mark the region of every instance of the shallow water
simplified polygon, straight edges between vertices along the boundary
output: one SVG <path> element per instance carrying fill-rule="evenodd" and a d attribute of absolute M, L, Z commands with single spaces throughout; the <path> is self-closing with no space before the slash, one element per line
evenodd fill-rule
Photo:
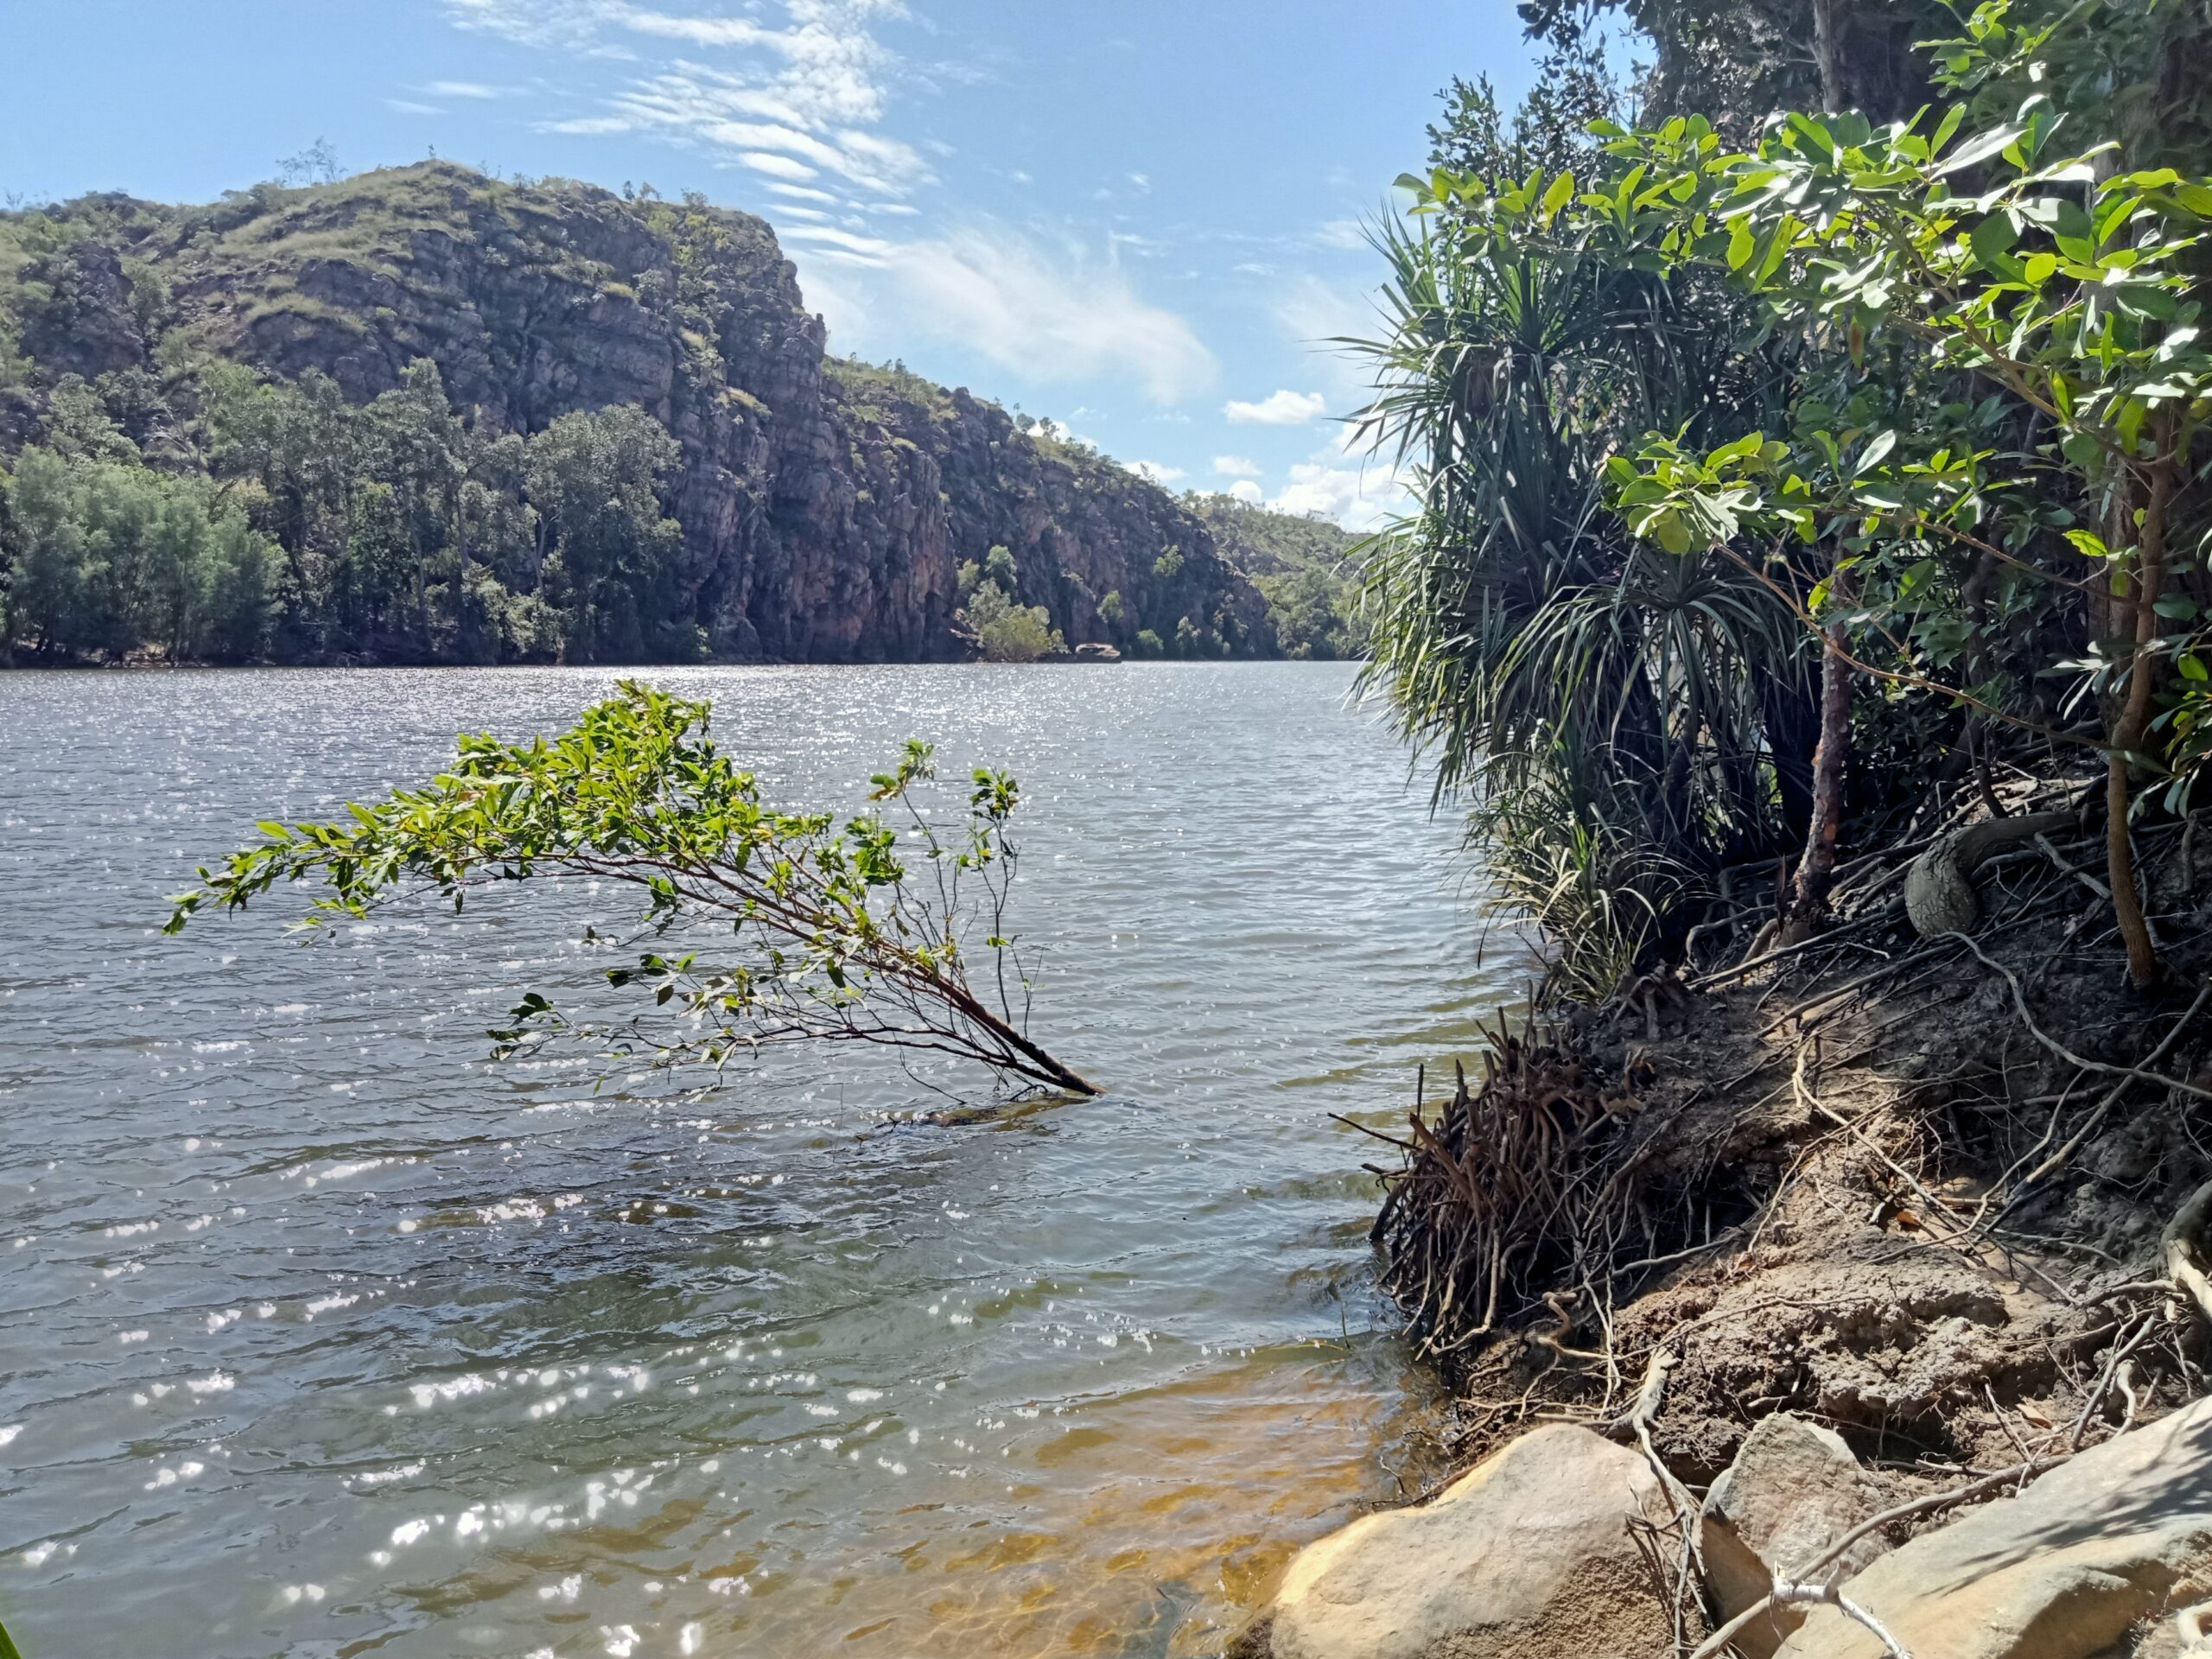
<path fill-rule="evenodd" d="M 1192 1655 L 1210 1652 L 1298 1542 L 1420 1478 L 1421 1382 L 1363 1285 L 1374 1143 L 1328 1115 L 1385 1124 L 1409 1102 L 1416 1065 L 1459 1052 L 1518 977 L 1510 961 L 1484 963 L 1452 826 L 1430 820 L 1398 751 L 1332 665 L 1132 665 L 1102 671 L 908 668 L 658 671 L 661 684 L 715 700 L 717 733 L 791 804 L 844 805 L 909 734 L 934 737 L 948 763 L 1009 766 L 1025 785 L 1017 926 L 1046 951 L 1034 1032 L 1111 1094 L 957 1128 L 898 1121 L 942 1103 L 899 1073 L 842 1050 L 788 1057 L 711 1093 L 597 1082 L 594 1067 L 489 1063 L 484 1035 L 522 989 L 586 986 L 607 960 L 580 936 L 617 898 L 585 890 L 354 930 L 309 948 L 282 935 L 297 899 L 161 938 L 162 899 L 264 817 L 315 814 L 434 771 L 461 728 L 518 734 L 563 725 L 613 677 L 585 670 L 0 676 L 0 1611 L 29 1657 L 140 1656 Z"/>

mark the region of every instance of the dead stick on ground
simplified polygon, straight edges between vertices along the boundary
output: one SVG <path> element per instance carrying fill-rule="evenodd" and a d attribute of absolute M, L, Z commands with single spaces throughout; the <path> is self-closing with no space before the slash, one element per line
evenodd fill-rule
<path fill-rule="evenodd" d="M 2202 1318 L 2212 1323 L 2212 1281 L 2201 1264 L 2205 1253 L 2204 1234 L 2208 1217 L 2212 1217 L 2212 1181 L 2201 1185 L 2180 1207 L 2162 1236 L 2163 1255 L 2170 1278 L 2194 1300 Z"/>
<path fill-rule="evenodd" d="M 1673 1608 L 1678 1632 L 1681 1630 L 1683 1606 L 1696 1584 L 1702 1583 L 1706 1576 L 1700 1531 L 1700 1505 L 1657 1454 L 1650 1429 L 1662 1405 L 1668 1376 L 1680 1359 L 1676 1352 L 1663 1345 L 1652 1351 L 1633 1406 L 1617 1423 L 1632 1431 L 1682 1530 L 1682 1554 L 1678 1562 Z"/>
<path fill-rule="evenodd" d="M 2092 1135 L 2135 1077 L 2124 1077 L 2094 1107 L 2080 1128 L 2055 1152 L 2022 1181 L 2021 1190 L 2034 1186 L 2064 1165 Z M 2158 1063 L 2185 1030 L 2189 1030 L 2209 999 L 2212 1001 L 2212 980 L 2208 980 L 2192 1003 L 2143 1063 L 2145 1067 Z"/>
<path fill-rule="evenodd" d="M 2088 1395 L 2073 1426 L 2069 1442 L 2069 1450 L 2078 1451 L 2091 1417 L 2101 1404 L 2121 1367 L 2150 1333 L 2157 1319 L 2155 1313 L 2145 1316 L 2132 1334 L 2114 1344 L 2098 1382 Z"/>
<path fill-rule="evenodd" d="M 1772 1599 L 1778 1605 L 1803 1605 L 1823 1604 L 1835 1606 L 1843 1615 L 1865 1627 L 1880 1641 L 1890 1659 L 1912 1659 L 1912 1656 L 1871 1611 L 1843 1595 L 1839 1586 L 1834 1583 L 1786 1583 L 1777 1580 Z"/>
<path fill-rule="evenodd" d="M 1847 1532 L 1802 1572 L 1808 1580 L 1842 1557 L 1858 1541 L 1878 1529 L 1910 1516 L 1968 1501 L 2009 1482 L 2041 1473 L 2066 1461 L 2069 1453 L 2036 1458 L 1983 1478 L 1948 1492 L 1925 1496 L 1878 1513 Z M 1771 1592 L 1721 1626 L 1696 1649 L 1691 1659 L 1711 1659 L 1726 1649 L 1735 1636 L 1777 1602 Z"/>

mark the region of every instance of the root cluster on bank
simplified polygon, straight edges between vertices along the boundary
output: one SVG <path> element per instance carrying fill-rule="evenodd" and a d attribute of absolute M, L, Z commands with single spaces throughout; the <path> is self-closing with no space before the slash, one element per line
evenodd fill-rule
<path fill-rule="evenodd" d="M 1493 1035 L 1478 1077 L 1410 1118 L 1375 1231 L 1385 1285 L 1457 1384 L 1460 1451 L 1478 1457 L 1534 1421 L 1580 1421 L 1643 1446 L 1672 1491 L 1713 1478 L 1761 1416 L 1787 1409 L 1837 1428 L 1894 1490 L 1899 1535 L 1965 1495 L 2000 1488 L 2208 1389 L 2212 1293 L 2212 865 L 2187 819 L 2138 833 L 2150 913 L 2170 977 L 2152 996 L 2130 991 L 2107 899 L 2086 872 L 2097 825 L 2041 817 L 2030 835 L 1988 837 L 1967 927 L 1923 938 L 1906 916 L 1897 887 L 1934 836 L 1901 844 L 1847 869 L 1830 928 L 1808 944 L 1730 963 L 1749 929 L 1706 938 L 1708 957 L 1632 985 L 1610 1003 Z M 1691 1528 L 1681 1516 L 1649 1552 L 1675 1592 L 1679 1650 L 1700 1647 Z"/>

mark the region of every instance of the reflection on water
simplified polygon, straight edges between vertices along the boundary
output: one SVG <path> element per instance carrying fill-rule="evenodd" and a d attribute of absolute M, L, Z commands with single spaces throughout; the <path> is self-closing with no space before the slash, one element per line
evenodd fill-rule
<path fill-rule="evenodd" d="M 488 1065 L 484 1036 L 522 988 L 582 988 L 604 961 L 582 924 L 620 912 L 586 884 L 479 912 L 378 922 L 309 950 L 281 938 L 274 913 L 157 937 L 162 898 L 259 817 L 314 813 L 434 768 L 463 726 L 516 734 L 563 724 L 612 677 L 581 671 L 0 676 L 0 1608 L 34 1659 L 82 1655 L 1160 1655 L 1209 1653 L 1299 1541 L 1420 1480 L 1419 1382 L 1363 1287 L 1371 1144 L 1327 1115 L 1394 1116 L 1420 1063 L 1451 1055 L 1508 989 L 1504 969 L 1479 969 L 1448 824 L 1430 823 L 1385 735 L 1343 702 L 1350 673 L 1331 665 L 1160 665 L 1092 670 L 714 670 L 663 674 L 671 689 L 715 698 L 721 739 L 757 762 L 777 799 L 842 804 L 908 735 L 934 737 L 950 765 L 1006 764 L 1026 787 L 1020 921 L 1046 957 L 1038 1032 L 1110 1096 L 955 1128 L 909 1121 L 940 1101 L 899 1071 L 842 1051 L 787 1056 L 712 1093 L 597 1077 L 575 1064 Z"/>

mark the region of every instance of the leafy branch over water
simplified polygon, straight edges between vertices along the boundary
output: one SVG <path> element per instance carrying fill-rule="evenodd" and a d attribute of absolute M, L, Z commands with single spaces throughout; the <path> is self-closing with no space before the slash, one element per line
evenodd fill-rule
<path fill-rule="evenodd" d="M 787 813 L 763 804 L 755 778 L 719 751 L 709 735 L 710 707 L 623 681 L 617 696 L 587 709 L 570 732 L 521 744 L 463 734 L 453 769 L 376 807 L 348 804 L 346 821 L 261 824 L 262 841 L 199 873 L 202 886 L 178 896 L 165 931 L 178 932 L 202 906 L 241 909 L 278 882 L 315 878 L 329 887 L 302 918 L 311 927 L 435 894 L 461 911 L 470 889 L 567 874 L 629 885 L 645 894 L 644 934 L 662 946 L 607 974 L 610 983 L 649 988 L 653 1008 L 618 1027 L 575 1026 L 535 991 L 516 1006 L 512 1028 L 493 1033 L 502 1054 L 556 1037 L 614 1039 L 618 1053 L 647 1050 L 658 1064 L 724 1063 L 765 1046 L 810 1040 L 852 1041 L 949 1053 L 981 1063 L 999 1077 L 1092 1096 L 1101 1091 L 1026 1035 L 1029 988 L 1005 919 L 1018 854 L 1007 832 L 1019 787 L 1006 772 L 976 770 L 964 825 L 945 833 L 923 814 L 914 791 L 936 777 L 931 746 L 911 741 L 894 771 L 874 777 L 871 801 L 905 817 L 900 829 L 874 810 L 839 823 L 831 813 Z M 990 969 L 986 989 L 971 984 L 963 940 L 980 931 Z M 926 880 L 901 861 L 899 835 L 909 833 L 926 861 Z M 682 943 L 721 935 L 712 956 Z"/>

